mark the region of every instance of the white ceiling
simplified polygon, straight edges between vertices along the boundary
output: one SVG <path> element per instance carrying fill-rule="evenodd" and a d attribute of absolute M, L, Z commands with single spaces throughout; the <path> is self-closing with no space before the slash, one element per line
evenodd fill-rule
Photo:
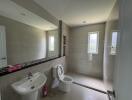
<path fill-rule="evenodd" d="M 45 9 L 50 13 L 57 18 L 62 20 L 67 24 L 71 26 L 78 26 L 86 24 L 92 24 L 96 23 L 105 22 L 107 19 L 113 6 L 115 2 L 115 0 L 33 0 Z M 81 23 L 84 21 L 86 21 L 86 23 Z"/>
<path fill-rule="evenodd" d="M 20 22 L 40 29 L 47 31 L 45 30 L 52 30 L 57 28 L 58 27 L 44 19 L 37 15 L 22 7 L 13 2 L 14 1 L 8 0 L 0 0 L 0 15 L 4 16 L 9 18 Z"/>

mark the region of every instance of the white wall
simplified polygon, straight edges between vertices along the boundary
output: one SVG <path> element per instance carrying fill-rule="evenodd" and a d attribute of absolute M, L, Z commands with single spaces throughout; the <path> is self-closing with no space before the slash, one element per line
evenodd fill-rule
<path fill-rule="evenodd" d="M 118 3 L 116 3 L 113 8 L 107 20 L 106 25 L 105 34 L 104 49 L 104 59 L 103 63 L 104 73 L 104 79 L 105 85 L 107 90 L 113 91 L 113 77 L 115 65 L 116 57 L 116 55 L 111 55 L 110 53 L 111 49 L 112 33 L 113 31 L 117 31 L 119 30 L 118 25 L 119 27 L 118 23 L 119 15 L 119 8 Z"/>
<path fill-rule="evenodd" d="M 119 51 L 120 49 L 119 55 L 117 61 L 117 65 L 115 71 L 116 72 L 115 75 L 115 83 L 114 85 L 117 97 L 116 96 L 116 100 L 132 100 L 132 0 L 119 0 L 120 4 L 120 16 L 119 20 L 120 26 L 120 35 L 121 33 L 120 38 L 121 36 L 120 40 L 120 44 Z"/>
<path fill-rule="evenodd" d="M 69 55 L 70 54 L 68 59 L 69 61 L 69 66 L 68 64 L 69 71 L 78 73 L 87 75 L 95 77 L 103 78 L 103 55 L 104 39 L 105 27 L 105 23 L 100 23 L 102 24 L 96 24 L 90 25 L 79 27 L 71 28 L 70 35 L 70 46 L 69 53 L 70 51 Z M 89 55 L 87 49 L 88 51 L 88 32 L 92 32 L 93 31 L 99 31 L 99 45 L 98 54 L 93 54 L 92 60 L 90 60 Z"/>

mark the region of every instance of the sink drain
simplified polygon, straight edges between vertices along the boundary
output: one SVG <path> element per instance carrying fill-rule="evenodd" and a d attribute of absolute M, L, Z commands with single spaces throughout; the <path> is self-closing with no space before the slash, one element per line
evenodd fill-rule
<path fill-rule="evenodd" d="M 34 89 L 35 87 L 36 86 L 32 86 L 31 89 Z"/>

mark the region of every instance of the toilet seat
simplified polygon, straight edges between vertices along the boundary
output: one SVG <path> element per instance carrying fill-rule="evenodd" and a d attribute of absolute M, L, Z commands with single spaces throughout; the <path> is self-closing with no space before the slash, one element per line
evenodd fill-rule
<path fill-rule="evenodd" d="M 64 74 L 64 70 L 62 66 L 63 65 L 58 65 L 57 68 L 58 77 L 60 81 L 68 84 L 69 82 L 71 84 L 73 81 L 72 77 L 65 75 Z"/>
<path fill-rule="evenodd" d="M 59 80 L 63 80 L 64 78 L 64 70 L 62 66 L 63 65 L 58 65 L 57 68 L 57 72 Z"/>

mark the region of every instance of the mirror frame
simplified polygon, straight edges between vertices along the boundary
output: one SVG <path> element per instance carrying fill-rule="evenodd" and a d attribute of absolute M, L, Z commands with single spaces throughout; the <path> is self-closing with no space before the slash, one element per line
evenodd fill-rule
<path fill-rule="evenodd" d="M 62 20 L 59 20 L 58 30 L 59 38 L 59 53 L 58 57 L 51 58 L 47 59 L 47 58 L 38 59 L 33 61 L 29 61 L 22 64 L 17 64 L 12 66 L 19 66 L 17 68 L 19 69 L 12 71 L 9 70 L 9 67 L 5 67 L 0 69 L 0 76 L 2 76 L 12 73 L 25 69 L 31 67 L 35 67 L 37 65 L 47 62 L 54 60 L 58 58 L 61 58 L 62 56 L 62 48 L 61 50 L 62 46 Z"/>

